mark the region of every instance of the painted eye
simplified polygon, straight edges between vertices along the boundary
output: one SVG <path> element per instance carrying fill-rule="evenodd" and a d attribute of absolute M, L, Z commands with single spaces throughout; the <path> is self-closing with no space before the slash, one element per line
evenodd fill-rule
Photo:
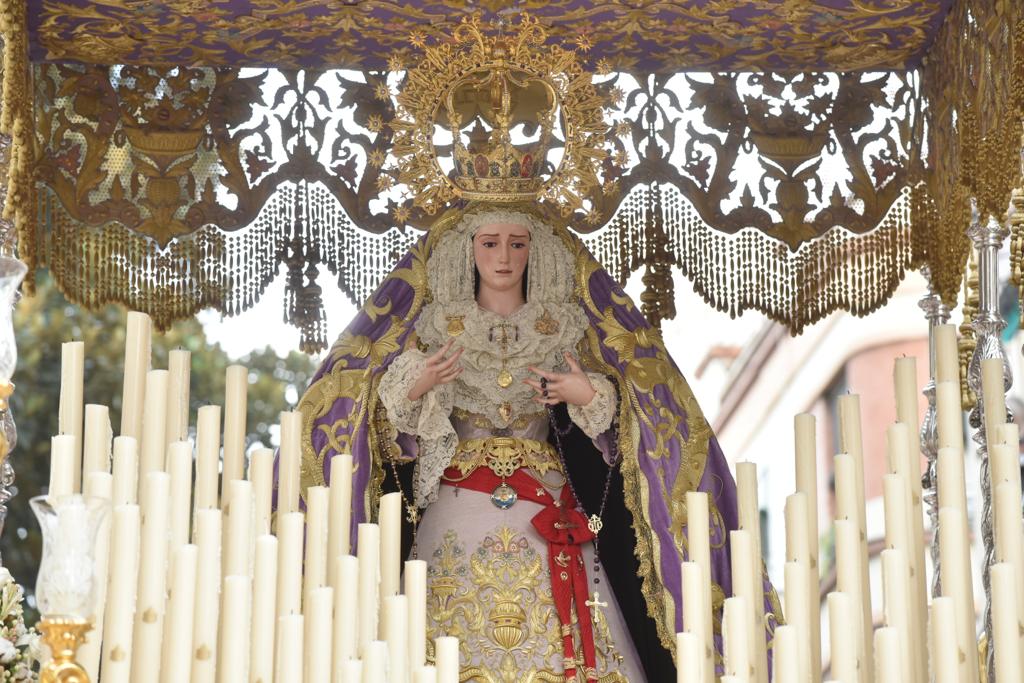
<path fill-rule="evenodd" d="M 485 241 L 481 244 L 486 248 L 493 248 L 497 243 L 493 241 Z"/>

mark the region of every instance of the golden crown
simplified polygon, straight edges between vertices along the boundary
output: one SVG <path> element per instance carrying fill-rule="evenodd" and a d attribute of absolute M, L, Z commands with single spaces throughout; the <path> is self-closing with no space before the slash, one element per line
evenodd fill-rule
<path fill-rule="evenodd" d="M 392 153 L 397 161 L 397 180 L 411 190 L 414 205 L 431 215 L 456 197 L 497 202 L 517 202 L 541 199 L 553 201 L 567 214 L 582 207 L 586 199 L 602 189 L 598 174 L 603 159 L 608 128 L 604 114 L 605 101 L 578 62 L 576 52 L 545 44 L 547 33 L 537 20 L 524 13 L 519 23 L 495 35 L 485 34 L 478 16 L 463 19 L 449 41 L 430 46 L 418 37 L 411 42 L 424 52 L 420 63 L 409 71 L 397 100 L 396 115 L 390 125 L 394 133 Z M 561 142 L 564 146 L 558 164 L 548 164 L 548 149 Z M 444 126 L 451 130 L 451 145 L 436 142 L 436 127 Z M 452 159 L 453 170 L 446 174 L 439 161 L 443 153 Z"/>

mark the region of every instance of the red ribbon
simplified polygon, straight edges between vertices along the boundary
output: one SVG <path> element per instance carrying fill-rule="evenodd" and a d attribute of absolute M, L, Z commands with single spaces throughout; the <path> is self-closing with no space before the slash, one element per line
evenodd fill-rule
<path fill-rule="evenodd" d="M 489 494 L 504 482 L 516 491 L 519 500 L 526 500 L 546 506 L 532 518 L 532 525 L 548 543 L 548 556 L 553 600 L 562 626 L 561 633 L 563 644 L 563 667 L 566 680 L 575 680 L 577 667 L 582 664 L 585 675 L 581 680 L 596 681 L 596 656 L 591 615 L 585 604 L 589 601 L 587 575 L 580 545 L 594 539 L 594 535 L 588 528 L 587 519 L 577 508 L 577 504 L 568 486 L 563 486 L 559 500 L 555 500 L 545 488 L 521 468 L 503 480 L 486 467 L 480 467 L 463 480 L 457 468 L 447 469 L 441 483 Z M 573 641 L 571 624 L 574 605 L 580 630 L 583 653 L 583 662 L 577 660 Z"/>

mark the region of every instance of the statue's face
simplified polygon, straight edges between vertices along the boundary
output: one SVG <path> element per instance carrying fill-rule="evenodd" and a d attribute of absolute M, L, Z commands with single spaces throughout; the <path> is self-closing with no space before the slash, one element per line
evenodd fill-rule
<path fill-rule="evenodd" d="M 481 285 L 495 291 L 521 291 L 523 275 L 528 262 L 530 243 L 530 235 L 528 229 L 522 225 L 511 223 L 489 223 L 480 227 L 474 236 L 473 241 L 475 263 L 480 276 Z"/>

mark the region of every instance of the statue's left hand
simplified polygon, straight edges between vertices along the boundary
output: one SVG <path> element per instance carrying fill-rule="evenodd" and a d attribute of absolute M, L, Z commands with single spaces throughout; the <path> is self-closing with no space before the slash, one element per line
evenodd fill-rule
<path fill-rule="evenodd" d="M 534 401 L 546 406 L 555 405 L 563 401 L 572 405 L 584 406 L 590 403 L 596 394 L 595 389 L 575 358 L 569 353 L 565 353 L 564 357 L 571 371 L 566 373 L 559 373 L 542 370 L 530 365 L 529 370 L 539 376 L 540 379 L 527 379 L 522 381 L 537 391 Z"/>

